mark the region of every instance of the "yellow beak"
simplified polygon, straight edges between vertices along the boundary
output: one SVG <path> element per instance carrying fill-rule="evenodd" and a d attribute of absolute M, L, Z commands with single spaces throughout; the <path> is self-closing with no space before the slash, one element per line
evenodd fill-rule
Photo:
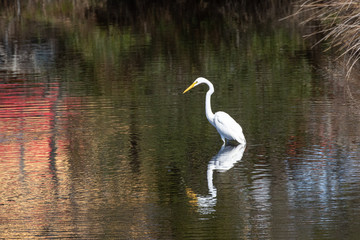
<path fill-rule="evenodd" d="M 190 90 L 191 89 L 195 86 L 196 82 L 192 83 L 183 93 L 183 94 Z"/>

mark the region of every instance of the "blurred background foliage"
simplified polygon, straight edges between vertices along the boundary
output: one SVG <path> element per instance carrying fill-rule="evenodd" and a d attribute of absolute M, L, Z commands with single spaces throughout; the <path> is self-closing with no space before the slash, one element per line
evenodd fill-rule
<path fill-rule="evenodd" d="M 205 76 L 215 82 L 217 93 L 214 97 L 215 108 L 225 106 L 236 111 L 234 118 L 243 119 L 247 131 L 253 134 L 267 134 L 259 131 L 258 124 L 279 124 L 286 127 L 280 129 L 275 126 L 271 127 L 277 131 L 294 132 L 298 126 L 297 118 L 293 122 L 279 115 L 269 114 L 275 111 L 282 112 L 292 112 L 291 102 L 296 102 L 300 98 L 307 98 L 314 94 L 311 65 L 316 61 L 315 51 L 309 51 L 302 38 L 301 29 L 295 20 L 279 21 L 279 19 L 290 14 L 293 8 L 292 1 L 277 0 L 269 1 L 120 1 L 72 1 L 68 0 L 48 1 L 10 1 L 2 0 L 0 10 L 0 24 L 5 31 L 0 32 L 3 48 L 3 62 L 9 65 L 7 69 L 14 69 L 12 58 L 15 51 L 23 59 L 29 60 L 15 66 L 22 67 L 19 71 L 47 71 L 50 76 L 66 83 L 68 93 L 73 96 L 94 95 L 114 96 L 118 98 L 115 104 L 131 104 L 131 101 L 145 105 L 151 116 L 158 114 L 157 120 L 166 125 L 186 114 L 186 109 L 174 107 L 181 100 L 169 93 L 180 93 L 186 85 L 199 75 Z M 197 94 L 194 101 L 188 103 L 197 110 L 196 116 L 203 116 L 203 108 L 198 106 L 203 100 L 202 94 Z M 195 118 L 190 120 L 195 132 L 203 131 L 202 126 Z M 164 111 L 159 113 L 158 108 L 164 101 L 171 106 Z M 235 96 L 245 104 L 237 110 L 238 102 L 229 100 Z M 258 111 L 263 103 L 269 103 L 267 107 Z M 155 129 L 161 134 L 163 124 L 157 124 L 161 129 Z M 179 144 L 185 144 L 180 136 L 177 140 Z M 269 131 L 265 138 L 270 138 L 273 133 Z M 152 103 L 148 97 L 155 95 L 159 98 L 152 98 Z M 176 131 L 176 123 L 172 130 Z"/>
<path fill-rule="evenodd" d="M 234 117 L 243 127 L 248 144 L 244 166 L 240 184 L 249 185 L 238 189 L 257 189 L 254 169 L 261 164 L 269 174 L 258 178 L 269 182 L 269 201 L 286 192 L 286 174 L 292 163 L 288 160 L 292 153 L 304 151 L 304 147 L 318 144 L 318 137 L 328 141 L 326 134 L 333 134 L 332 130 L 345 123 L 320 114 L 328 105 L 318 105 L 319 115 L 314 114 L 312 100 L 320 102 L 329 98 L 330 81 L 324 81 L 330 57 L 322 54 L 322 45 L 314 48 L 301 37 L 308 30 L 295 18 L 280 20 L 293 12 L 293 1 L 277 0 L 259 1 L 192 1 L 188 0 L 166 1 L 118 1 L 112 0 L 86 1 L 57 0 L 51 1 L 29 0 L 0 0 L 0 80 L 4 83 L 26 83 L 30 82 L 57 83 L 60 89 L 52 110 L 59 145 L 64 144 L 65 148 L 58 158 L 62 157 L 69 168 L 70 188 L 65 190 L 85 201 L 81 208 L 87 208 L 91 199 L 78 192 L 104 192 L 104 202 L 110 199 L 113 209 L 102 203 L 95 206 L 100 212 L 117 210 L 122 213 L 122 204 L 129 205 L 129 214 L 133 217 L 133 209 L 147 209 L 149 201 L 160 205 L 159 215 L 169 212 L 168 230 L 181 236 L 186 228 L 198 229 L 205 222 L 183 221 L 188 218 L 188 206 L 179 204 L 187 198 L 184 188 L 189 186 L 196 193 L 207 193 L 206 172 L 208 162 L 218 151 L 222 143 L 217 133 L 206 120 L 203 107 L 205 88 L 198 88 L 188 95 L 182 95 L 183 90 L 198 76 L 206 77 L 214 83 L 216 91 L 212 98 L 214 111 L 224 110 Z M 227 218 L 221 223 L 228 226 L 239 226 L 235 222 L 252 212 L 244 212 L 239 218 Z M 239 195 L 230 193 L 226 195 L 239 202 Z M 254 203 L 244 196 L 245 208 Z M 273 182 L 278 177 L 285 180 L 274 187 Z M 286 198 L 277 202 L 279 209 L 287 202 Z M 340 104 L 331 111 L 341 112 Z M 121 227 L 114 220 L 111 228 Z M 259 224 L 258 231 L 262 231 L 263 225 Z M 234 208 L 223 208 L 230 212 Z M 140 220 L 139 229 L 144 226 Z"/>

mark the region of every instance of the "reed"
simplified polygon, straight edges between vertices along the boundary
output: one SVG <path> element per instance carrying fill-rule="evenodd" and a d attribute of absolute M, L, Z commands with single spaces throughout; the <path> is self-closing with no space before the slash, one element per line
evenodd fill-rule
<path fill-rule="evenodd" d="M 346 57 L 347 77 L 348 77 L 351 71 L 360 58 L 360 0 L 300 0 L 298 10 L 295 14 L 299 14 L 305 17 L 304 23 L 311 23 L 315 22 L 321 27 L 317 29 L 312 33 L 307 35 L 308 37 L 320 34 L 321 38 L 316 44 L 320 42 L 326 41 L 330 43 L 330 47 L 336 47 L 341 53 L 339 57 Z"/>

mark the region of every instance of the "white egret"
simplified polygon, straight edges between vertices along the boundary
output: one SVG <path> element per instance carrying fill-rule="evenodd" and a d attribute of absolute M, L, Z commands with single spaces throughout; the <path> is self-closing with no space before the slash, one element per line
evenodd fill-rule
<path fill-rule="evenodd" d="M 211 109 L 211 96 L 214 92 L 214 88 L 212 83 L 208 80 L 202 77 L 198 77 L 183 93 L 185 93 L 194 87 L 203 83 L 208 85 L 209 89 L 206 94 L 205 105 L 205 110 L 206 116 L 209 122 L 216 128 L 222 139 L 225 144 L 230 141 L 235 141 L 241 144 L 245 144 L 246 142 L 241 126 L 228 114 L 224 112 L 220 111 L 214 114 Z"/>

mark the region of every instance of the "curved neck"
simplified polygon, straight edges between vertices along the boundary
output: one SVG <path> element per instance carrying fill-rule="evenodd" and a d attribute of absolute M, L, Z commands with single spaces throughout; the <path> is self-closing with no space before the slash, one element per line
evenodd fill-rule
<path fill-rule="evenodd" d="M 211 108 L 211 96 L 214 92 L 214 88 L 211 82 L 208 81 L 207 84 L 209 87 L 209 89 L 207 93 L 206 92 L 205 108 L 206 116 L 209 122 L 213 125 L 214 125 L 214 115 Z"/>

